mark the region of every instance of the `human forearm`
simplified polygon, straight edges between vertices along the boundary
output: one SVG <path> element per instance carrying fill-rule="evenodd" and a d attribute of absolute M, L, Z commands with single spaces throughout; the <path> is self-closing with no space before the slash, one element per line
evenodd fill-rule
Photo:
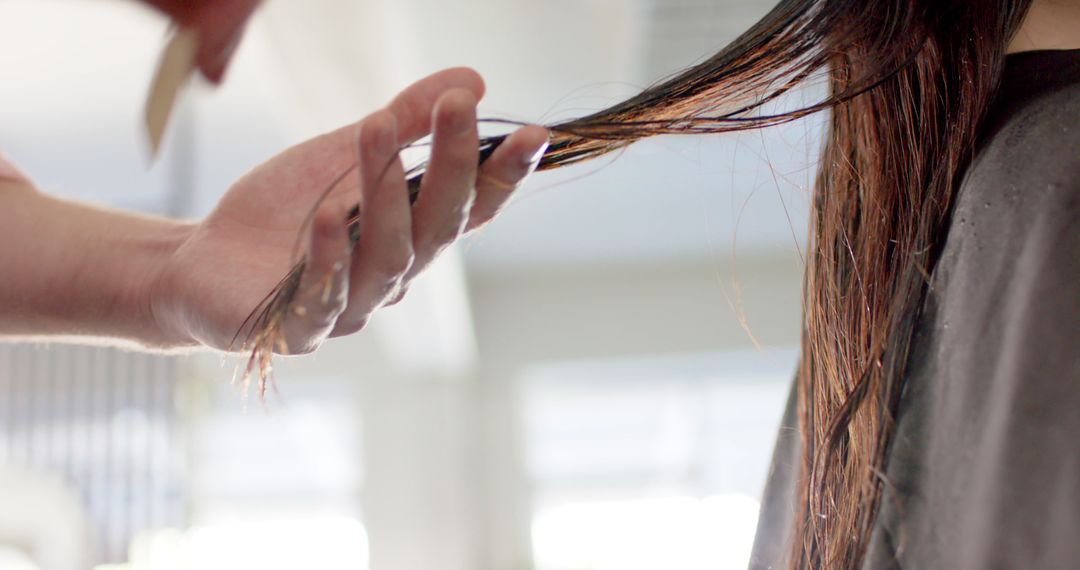
<path fill-rule="evenodd" d="M 186 339 L 171 337 L 162 332 L 150 310 L 150 287 L 176 248 L 191 231 L 191 225 L 161 219 L 108 210 L 51 197 L 36 191 L 27 180 L 0 179 L 0 337 L 101 337 L 125 340 L 150 347 L 173 347 L 191 344 Z"/>

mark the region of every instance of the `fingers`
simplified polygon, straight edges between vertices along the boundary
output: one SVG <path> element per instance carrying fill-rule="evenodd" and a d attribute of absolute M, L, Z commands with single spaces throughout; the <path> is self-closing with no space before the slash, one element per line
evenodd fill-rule
<path fill-rule="evenodd" d="M 455 89 L 443 95 L 435 106 L 432 152 L 415 206 L 412 234 L 415 251 L 415 262 L 406 278 L 406 282 L 428 266 L 434 257 L 463 233 L 473 201 L 478 168 L 479 141 L 476 118 L 477 99 L 469 90 Z"/>
<path fill-rule="evenodd" d="M 430 264 L 439 253 L 467 231 L 489 222 L 507 202 L 515 188 L 533 171 L 548 142 L 548 131 L 539 127 L 526 127 L 508 137 L 485 163 L 482 169 L 478 166 L 479 145 L 476 108 L 478 99 L 483 93 L 483 83 L 472 70 L 458 69 L 438 73 L 410 87 L 385 109 L 365 119 L 358 128 L 340 130 L 323 139 L 324 144 L 348 135 L 351 145 L 359 144 L 358 178 L 361 191 L 360 237 L 347 265 L 348 283 L 343 286 L 345 303 L 329 333 L 330 337 L 350 334 L 363 328 L 376 308 L 399 301 L 413 278 Z M 417 202 L 410 207 L 404 170 L 398 156 L 399 148 L 432 131 L 432 151 Z M 341 214 L 338 224 L 348 239 Z M 336 199 L 326 201 L 338 208 Z M 332 292 L 339 291 L 335 280 Z"/>
<path fill-rule="evenodd" d="M 534 171 L 548 145 L 549 134 L 546 129 L 536 126 L 528 126 L 514 133 L 503 142 L 483 165 L 477 181 L 476 198 L 471 210 L 466 232 L 472 231 L 486 224 L 498 214 L 523 180 Z"/>
<path fill-rule="evenodd" d="M 525 127 L 507 138 L 477 172 L 478 148 L 475 126 L 475 104 L 466 100 L 453 100 L 449 97 L 436 108 L 436 128 L 431 159 L 414 211 L 414 240 L 416 251 L 415 263 L 400 285 L 398 293 L 385 304 L 392 305 L 402 300 L 412 280 L 429 265 L 437 255 L 465 232 L 479 227 L 491 220 L 506 204 L 516 188 L 536 167 L 548 144 L 549 134 L 545 128 L 534 126 Z M 444 121 L 452 121 L 458 113 L 461 120 L 468 120 L 472 128 L 456 134 L 445 129 L 439 134 Z"/>
<path fill-rule="evenodd" d="M 430 134 L 433 128 L 433 112 L 437 103 L 443 95 L 452 90 L 464 90 L 470 92 L 477 101 L 483 97 L 485 90 L 484 82 L 477 72 L 468 68 L 452 68 L 431 75 L 413 84 L 397 95 L 385 109 L 393 115 L 396 121 L 399 146 L 404 147 Z M 356 142 L 356 125 L 348 125 L 312 140 L 309 144 L 330 150 L 344 148 L 353 149 Z"/>
<path fill-rule="evenodd" d="M 483 80 L 477 72 L 468 68 L 452 68 L 431 75 L 413 84 L 398 95 L 387 108 L 397 119 L 399 139 L 402 145 L 407 145 L 432 132 L 433 109 L 443 96 L 452 90 L 465 90 L 472 94 L 476 101 L 482 100 L 486 88 Z"/>
<path fill-rule="evenodd" d="M 362 200 L 360 227 L 361 238 L 355 249 L 350 270 L 350 286 L 347 309 L 339 318 L 331 336 L 350 334 L 363 328 L 373 311 L 395 294 L 401 281 L 413 264 L 412 218 L 402 163 L 398 157 L 399 141 L 394 114 L 383 110 L 371 116 L 361 125 L 359 137 L 359 171 Z"/>
<path fill-rule="evenodd" d="M 340 212 L 333 208 L 323 207 L 316 215 L 312 223 L 308 248 L 307 263 L 302 281 L 290 312 L 286 317 L 283 328 L 285 347 L 274 347 L 280 352 L 291 354 L 305 354 L 311 352 L 329 336 L 346 306 L 349 284 L 350 246 L 347 230 L 342 223 Z"/>

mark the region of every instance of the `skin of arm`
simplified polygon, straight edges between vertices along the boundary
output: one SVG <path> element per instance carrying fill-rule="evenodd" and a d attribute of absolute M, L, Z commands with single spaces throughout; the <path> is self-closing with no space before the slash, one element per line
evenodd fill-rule
<path fill-rule="evenodd" d="M 182 339 L 168 339 L 156 326 L 150 310 L 148 291 L 154 275 L 159 274 L 163 263 L 192 229 L 188 224 L 125 213 L 57 199 L 39 192 L 29 180 L 6 165 L 0 179 L 0 244 L 0 265 L 3 269 L 0 285 L 0 336 L 86 336 L 136 340 L 148 346 L 168 346 L 184 344 Z"/>
<path fill-rule="evenodd" d="M 517 131 L 478 169 L 476 106 L 485 89 L 480 76 L 463 67 L 437 73 L 404 90 L 390 105 L 357 123 L 300 144 L 258 166 L 234 184 L 207 218 L 197 223 L 178 222 L 95 207 L 47 196 L 9 162 L 0 161 L 0 336 L 26 338 L 100 337 L 151 348 L 209 347 L 226 350 L 244 319 L 289 269 L 298 246 L 310 261 L 295 313 L 285 321 L 286 345 L 282 351 L 292 354 L 313 352 L 324 339 L 360 331 L 377 308 L 397 301 L 410 281 L 455 239 L 490 220 L 534 167 L 547 143 L 547 130 L 530 126 Z M 419 201 L 410 207 L 398 149 L 430 133 L 433 137 L 432 154 Z M 363 239 L 351 247 L 344 222 L 349 209 L 360 202 Z M 324 192 L 342 172 L 350 172 L 325 199 L 308 224 L 310 211 Z"/>

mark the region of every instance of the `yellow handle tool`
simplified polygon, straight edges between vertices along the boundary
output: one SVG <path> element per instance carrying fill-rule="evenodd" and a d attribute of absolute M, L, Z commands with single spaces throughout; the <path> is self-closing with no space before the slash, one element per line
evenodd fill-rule
<path fill-rule="evenodd" d="M 145 108 L 145 122 L 151 150 L 151 160 L 156 156 L 180 90 L 189 82 L 196 69 L 196 57 L 199 46 L 199 39 L 196 30 L 182 28 L 175 31 L 162 53 L 148 96 Z"/>

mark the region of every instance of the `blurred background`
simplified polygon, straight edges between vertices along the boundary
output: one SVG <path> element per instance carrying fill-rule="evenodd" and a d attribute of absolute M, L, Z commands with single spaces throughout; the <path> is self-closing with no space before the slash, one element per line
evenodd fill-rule
<path fill-rule="evenodd" d="M 600 570 L 745 568 L 774 438 L 795 362 L 799 331 L 799 291 L 809 186 L 823 117 L 768 130 L 721 137 L 663 138 L 639 144 L 621 155 L 533 178 L 500 219 L 444 257 L 399 306 L 380 313 L 363 333 L 330 343 L 312 357 L 281 360 L 276 367 L 277 393 L 261 404 L 230 383 L 236 360 L 214 355 L 163 357 L 90 347 L 0 344 L 0 569 L 9 570 L 125 569 Z M 241 173 L 288 146 L 361 117 L 422 76 L 450 65 L 472 65 L 488 79 L 482 116 L 546 122 L 600 110 L 716 51 L 772 7 L 768 0 L 268 0 L 254 19 L 222 89 L 196 84 L 181 99 L 159 160 L 151 164 L 141 124 L 142 107 L 168 22 L 137 2 L 116 0 L 2 0 L 0 4 L 0 148 L 50 193 L 122 208 L 188 218 L 203 216 Z"/>

